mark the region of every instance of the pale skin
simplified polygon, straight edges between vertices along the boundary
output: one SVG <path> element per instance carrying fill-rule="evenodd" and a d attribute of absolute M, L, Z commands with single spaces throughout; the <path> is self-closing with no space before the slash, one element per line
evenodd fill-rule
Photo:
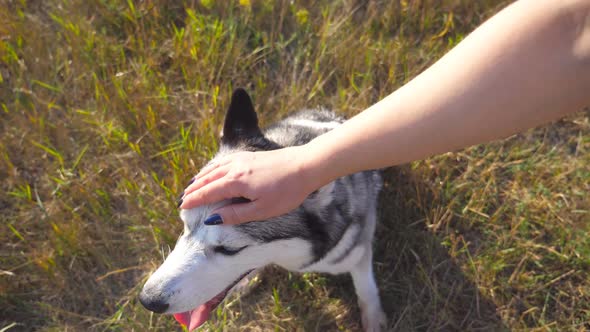
<path fill-rule="evenodd" d="M 251 202 L 226 206 L 215 211 L 226 225 L 265 219 L 285 213 L 298 206 L 313 191 L 339 177 L 363 170 L 382 168 L 425 158 L 434 155 L 505 137 L 559 118 L 590 105 L 590 0 L 521 0 L 505 8 L 482 25 L 433 65 L 404 86 L 335 129 L 302 146 L 266 152 L 243 152 L 230 155 L 203 169 L 185 191 L 181 208 L 186 209 L 235 197 L 247 197 Z"/>

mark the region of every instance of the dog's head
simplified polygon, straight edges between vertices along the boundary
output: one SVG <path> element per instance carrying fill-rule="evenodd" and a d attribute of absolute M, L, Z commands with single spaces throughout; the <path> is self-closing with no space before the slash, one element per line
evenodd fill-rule
<path fill-rule="evenodd" d="M 301 220 L 296 218 L 297 210 L 273 220 L 236 225 L 205 226 L 203 222 L 215 208 L 231 202 L 225 201 L 180 212 L 184 225 L 184 231 L 173 250 L 159 269 L 149 278 L 140 295 L 140 300 L 145 307 L 154 312 L 175 314 L 176 319 L 192 330 L 205 322 L 211 312 L 223 299 L 233 286 L 252 270 L 272 263 L 287 267 L 297 268 L 307 263 L 313 249 L 308 243 L 300 238 L 306 232 L 296 229 Z M 248 94 L 240 89 L 234 92 L 225 120 L 221 142 L 220 154 L 227 154 L 235 151 L 268 149 L 277 148 L 276 144 L 267 140 L 263 135 L 258 125 L 257 117 Z"/>

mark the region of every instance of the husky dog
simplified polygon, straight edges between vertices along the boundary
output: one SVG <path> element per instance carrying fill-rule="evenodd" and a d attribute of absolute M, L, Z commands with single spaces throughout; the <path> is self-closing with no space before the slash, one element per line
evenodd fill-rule
<path fill-rule="evenodd" d="M 184 223 L 184 231 L 174 249 L 145 285 L 139 299 L 146 308 L 154 312 L 173 314 L 178 321 L 192 330 L 203 324 L 211 313 L 223 300 L 236 284 L 254 270 L 269 264 L 275 264 L 292 271 L 303 272 L 321 272 L 334 274 L 351 273 L 362 316 L 362 323 L 365 331 L 380 331 L 385 327 L 386 317 L 382 309 L 372 267 L 372 241 L 376 223 L 377 198 L 383 182 L 378 171 L 364 171 L 340 178 L 326 185 L 308 196 L 300 206 L 288 213 L 268 220 L 234 225 L 205 226 L 203 222 L 215 208 L 231 203 L 231 200 L 181 211 L 180 216 Z M 286 146 L 301 145 L 339 125 L 344 120 L 327 110 L 309 110 L 298 113 L 283 120 L 263 131 L 259 128 L 256 114 L 249 96 L 243 89 L 237 89 L 233 94 L 225 119 L 220 149 L 215 158 L 244 150 L 253 151 L 279 149 Z"/>

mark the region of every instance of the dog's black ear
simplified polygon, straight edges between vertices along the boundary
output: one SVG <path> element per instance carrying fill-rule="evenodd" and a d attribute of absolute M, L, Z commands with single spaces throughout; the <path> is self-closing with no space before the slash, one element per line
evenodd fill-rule
<path fill-rule="evenodd" d="M 222 134 L 222 142 L 226 144 L 235 144 L 244 139 L 251 137 L 262 136 L 258 123 L 257 115 L 255 111 L 249 95 L 244 89 L 238 88 L 233 92 L 230 105 L 225 117 L 224 127 Z"/>

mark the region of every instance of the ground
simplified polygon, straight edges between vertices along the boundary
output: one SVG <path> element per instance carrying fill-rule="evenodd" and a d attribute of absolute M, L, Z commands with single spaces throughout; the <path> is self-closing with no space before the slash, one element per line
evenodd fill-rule
<path fill-rule="evenodd" d="M 252 95 L 264 125 L 302 107 L 324 106 L 351 117 L 404 84 L 433 63 L 487 18 L 508 4 L 504 1 L 231 1 L 58 1 L 0 0 L 0 287 L 0 331 L 168 331 L 181 329 L 170 316 L 151 314 L 138 303 L 137 295 L 148 275 L 160 264 L 182 229 L 175 201 L 188 181 L 213 154 L 231 90 L 244 86 Z M 375 271 L 391 331 L 456 331 L 479 330 L 590 331 L 590 151 L 590 112 L 582 110 L 566 119 L 501 140 L 386 170 L 375 247 Z M 298 275 L 270 266 L 250 294 L 221 306 L 204 329 L 226 331 L 357 331 L 361 320 L 348 276 Z"/>

